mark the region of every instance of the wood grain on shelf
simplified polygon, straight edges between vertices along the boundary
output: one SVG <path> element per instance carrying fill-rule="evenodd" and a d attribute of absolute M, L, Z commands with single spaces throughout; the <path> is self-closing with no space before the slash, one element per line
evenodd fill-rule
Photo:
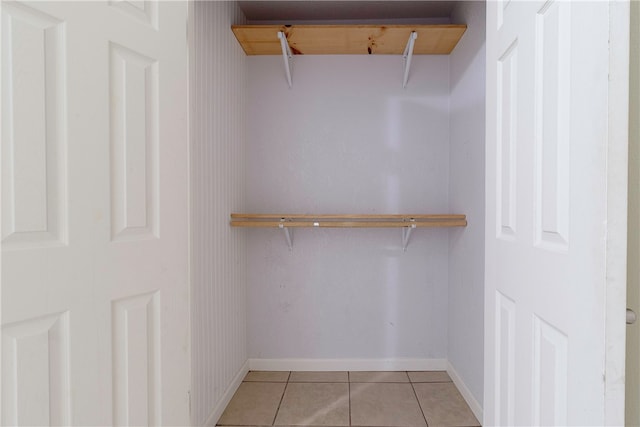
<path fill-rule="evenodd" d="M 387 54 L 402 55 L 411 32 L 415 30 L 418 34 L 414 47 L 414 54 L 450 54 L 466 30 L 466 25 L 457 25 L 443 24 L 441 25 L 294 25 L 290 26 L 280 25 L 233 25 L 232 30 L 247 55 L 278 55 L 282 53 L 277 33 L 281 30 L 285 33 L 293 54 Z"/>

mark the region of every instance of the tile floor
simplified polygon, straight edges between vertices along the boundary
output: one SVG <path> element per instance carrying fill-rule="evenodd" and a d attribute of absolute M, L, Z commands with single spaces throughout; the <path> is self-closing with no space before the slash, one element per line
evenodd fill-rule
<path fill-rule="evenodd" d="M 251 371 L 246 376 L 218 422 L 218 426 L 378 426 L 385 427 L 450 426 L 463 427 L 480 425 L 446 372 L 441 371 L 403 372 L 284 372 Z"/>

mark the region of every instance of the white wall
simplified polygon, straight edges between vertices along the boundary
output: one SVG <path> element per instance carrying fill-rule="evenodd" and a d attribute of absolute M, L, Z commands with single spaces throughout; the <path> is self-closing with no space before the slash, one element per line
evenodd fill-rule
<path fill-rule="evenodd" d="M 250 212 L 285 213 L 443 213 L 449 211 L 449 58 L 445 56 L 414 56 L 408 88 L 402 89 L 402 58 L 397 56 L 296 56 L 293 60 L 293 89 L 287 87 L 281 57 L 249 57 L 249 111 L 247 207 Z M 448 229 L 419 229 L 414 232 L 406 254 L 401 250 L 401 232 L 397 229 L 295 229 L 293 250 L 289 252 L 282 232 L 272 229 L 251 229 L 248 236 L 248 338 L 250 358 L 414 358 L 437 359 L 447 357 Z"/>
<path fill-rule="evenodd" d="M 190 183 L 191 213 L 190 248 L 192 293 L 191 298 L 192 376 L 192 425 L 203 425 L 207 420 L 214 423 L 230 395 L 247 359 L 246 340 L 246 254 L 245 231 L 229 228 L 229 212 L 245 210 L 245 186 L 246 178 L 245 159 L 247 59 L 230 30 L 231 23 L 242 23 L 244 18 L 235 2 L 199 2 L 190 2 L 191 23 L 190 34 L 190 130 L 191 134 L 190 157 L 191 178 Z"/>
<path fill-rule="evenodd" d="M 466 213 L 469 226 L 463 231 L 457 230 L 450 233 L 449 250 L 448 361 L 480 406 L 483 400 L 483 349 L 484 343 L 483 324 L 484 314 L 484 221 L 485 107 L 485 3 L 480 1 L 460 2 L 453 11 L 452 23 L 466 23 L 469 27 L 460 42 L 450 56 L 451 80 L 450 155 L 449 199 L 451 212 Z"/>

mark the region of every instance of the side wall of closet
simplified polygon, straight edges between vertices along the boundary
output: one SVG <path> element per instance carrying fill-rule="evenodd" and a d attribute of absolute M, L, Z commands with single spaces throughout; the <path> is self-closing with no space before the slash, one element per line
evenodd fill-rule
<path fill-rule="evenodd" d="M 486 6 L 484 2 L 467 1 L 457 4 L 452 17 L 452 23 L 464 23 L 468 25 L 467 31 L 450 57 L 450 161 L 449 198 L 451 211 L 466 213 L 469 225 L 463 230 L 451 230 L 449 244 L 448 352 L 447 356 L 450 366 L 460 378 L 479 405 L 483 403 L 484 301 L 484 241 L 485 219 L 485 14 Z"/>
<path fill-rule="evenodd" d="M 228 224 L 229 212 L 246 210 L 246 176 L 245 159 L 247 84 L 247 58 L 230 30 L 232 24 L 243 23 L 244 16 L 235 2 L 198 1 L 190 3 L 190 205 L 191 347 L 192 370 L 191 379 L 192 425 L 203 425 L 219 409 L 224 407 L 229 388 L 246 367 L 247 356 L 246 343 L 246 230 L 232 229 Z"/>

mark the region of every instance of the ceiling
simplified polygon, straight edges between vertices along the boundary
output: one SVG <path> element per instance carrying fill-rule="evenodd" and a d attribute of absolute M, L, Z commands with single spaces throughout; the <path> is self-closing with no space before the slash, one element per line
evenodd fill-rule
<path fill-rule="evenodd" d="M 299 23 L 303 21 L 369 21 L 373 20 L 384 21 L 394 20 L 398 21 L 434 19 L 441 20 L 449 20 L 455 1 L 414 1 L 396 0 L 378 1 L 358 0 L 344 1 L 322 0 L 290 1 L 238 1 L 239 5 L 249 22 L 262 21 L 277 21 L 282 24 L 286 21 L 294 21 Z"/>

